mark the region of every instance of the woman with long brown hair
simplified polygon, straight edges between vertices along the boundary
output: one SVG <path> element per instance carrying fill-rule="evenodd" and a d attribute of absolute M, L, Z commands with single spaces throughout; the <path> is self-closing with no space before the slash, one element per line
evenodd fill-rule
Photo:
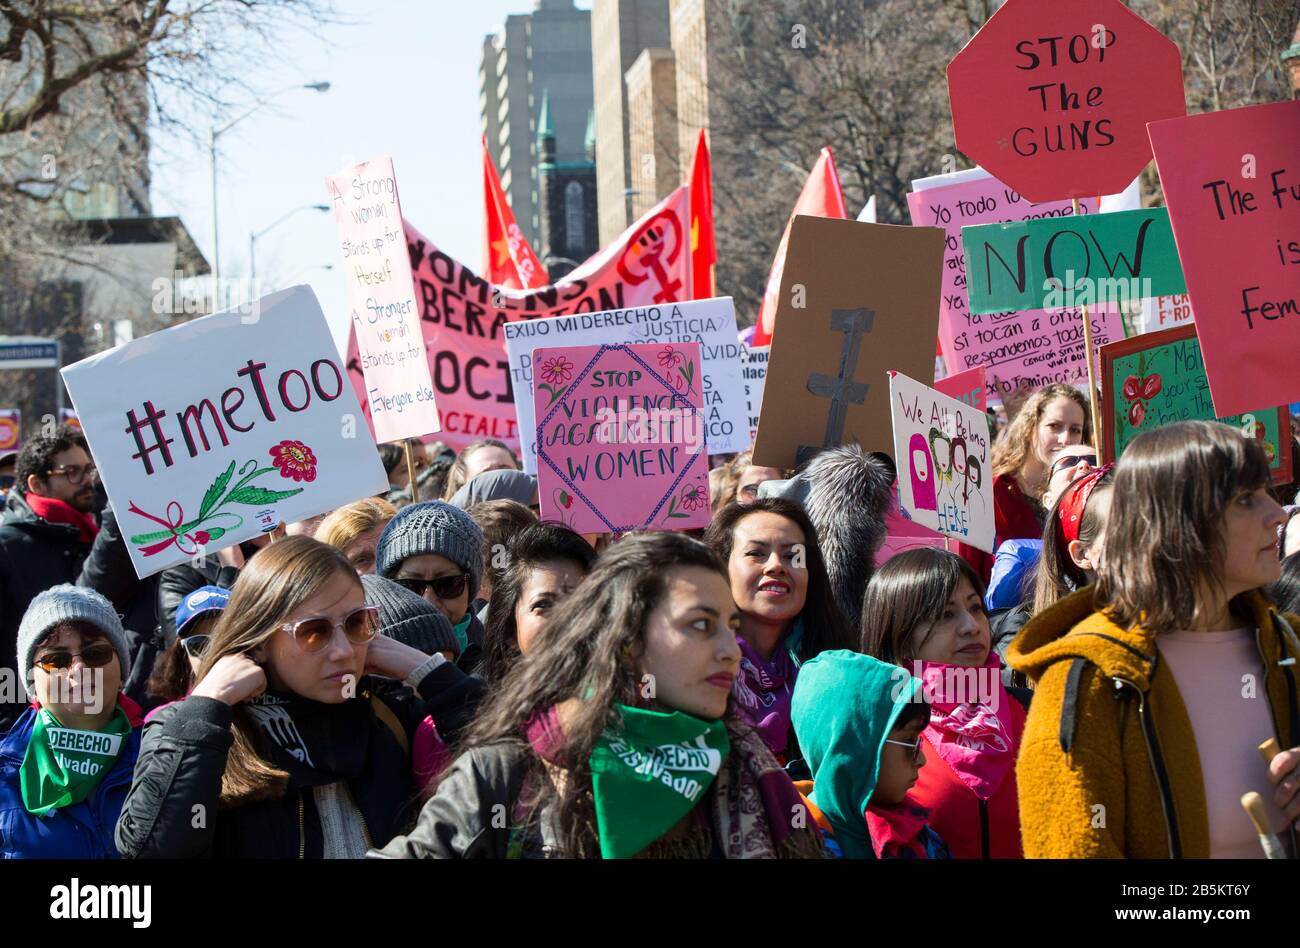
<path fill-rule="evenodd" d="M 1141 435 L 1128 446 L 1116 471 L 1097 582 L 1066 597 L 1032 619 L 1007 651 L 1009 661 L 1037 684 L 1017 765 L 1023 844 L 1029 857 L 1207 858 L 1261 856 L 1258 834 L 1238 801 L 1247 790 L 1262 794 L 1274 829 L 1295 850 L 1294 824 L 1300 817 L 1300 711 L 1296 666 L 1300 645 L 1293 628 L 1300 619 L 1276 612 L 1260 590 L 1278 579 L 1277 532 L 1283 509 L 1269 496 L 1270 466 L 1260 445 L 1224 424 L 1197 421 L 1171 424 Z M 1255 747 L 1270 737 L 1286 750 L 1264 765 Z"/>
<path fill-rule="evenodd" d="M 994 551 L 1006 540 L 1039 538 L 1043 532 L 1046 514 L 1041 501 L 1062 448 L 1092 441 L 1092 432 L 1088 403 L 1079 389 L 1063 384 L 1051 384 L 1032 394 L 993 447 L 992 460 L 995 528 Z M 991 555 L 963 545 L 959 552 L 975 569 L 985 583 L 989 581 L 993 563 Z M 1062 459 L 1062 464 L 1077 465 L 1080 459 L 1073 455 L 1069 461 Z M 1090 463 L 1096 464 L 1095 454 Z"/>
<path fill-rule="evenodd" d="M 759 731 L 770 749 L 782 763 L 799 756 L 790 721 L 791 698 L 800 664 L 827 649 L 855 648 L 856 640 L 836 605 L 813 524 L 801 503 L 782 498 L 760 498 L 747 505 L 730 504 L 716 515 L 704 539 L 726 564 L 732 595 L 741 613 L 737 640 L 742 655 L 735 690 L 737 712 Z"/>
<path fill-rule="evenodd" d="M 355 858 L 408 827 L 415 793 L 409 758 L 410 739 L 421 720 L 432 714 L 452 740 L 471 713 L 482 688 L 440 655 L 429 656 L 392 638 L 377 636 L 376 607 L 366 605 L 364 590 L 351 563 L 339 550 L 300 535 L 282 540 L 264 550 L 241 571 L 227 607 L 210 638 L 190 696 L 161 710 L 146 726 L 132 786 L 117 826 L 116 842 L 124 857 L 192 857 Z"/>
<path fill-rule="evenodd" d="M 659 533 L 627 536 L 601 557 L 587 580 L 554 610 L 546 634 L 511 668 L 465 739 L 462 752 L 422 811 L 416 829 L 374 855 L 391 858 L 640 857 L 746 858 L 819 856 L 822 848 L 817 832 L 790 819 L 800 802 L 797 792 L 759 737 L 732 714 L 729 699 L 739 660 L 734 634 L 740 622 L 723 565 L 707 546 L 681 534 Z"/>

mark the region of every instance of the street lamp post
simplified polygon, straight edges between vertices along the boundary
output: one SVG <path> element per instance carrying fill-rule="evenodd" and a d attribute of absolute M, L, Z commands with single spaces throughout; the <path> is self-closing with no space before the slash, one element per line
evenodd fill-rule
<path fill-rule="evenodd" d="M 214 125 L 210 129 L 209 142 L 211 177 L 212 207 L 212 254 L 213 300 L 214 312 L 218 307 L 217 295 L 220 291 L 220 260 L 218 214 L 218 186 L 217 141 L 219 137 L 281 95 L 299 88 L 309 89 L 321 93 L 327 92 L 330 87 L 329 81 L 319 81 L 298 86 L 290 86 L 280 90 L 261 100 L 235 119 L 218 128 Z"/>
<path fill-rule="evenodd" d="M 250 272 L 249 276 L 255 292 L 256 268 L 256 240 L 299 212 L 306 210 L 315 210 L 319 212 L 326 212 L 330 210 L 329 206 L 321 204 L 315 205 L 305 205 L 297 207 L 283 215 L 271 224 L 257 232 L 250 232 L 249 247 Z"/>

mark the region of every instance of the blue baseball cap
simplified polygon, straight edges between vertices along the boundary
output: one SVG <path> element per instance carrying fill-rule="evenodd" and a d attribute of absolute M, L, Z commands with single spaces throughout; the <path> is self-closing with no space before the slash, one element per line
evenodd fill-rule
<path fill-rule="evenodd" d="M 183 627 L 200 614 L 211 611 L 221 611 L 226 608 L 231 594 L 229 590 L 218 586 L 207 585 L 197 589 L 185 596 L 176 610 L 175 625 L 179 637 Z"/>

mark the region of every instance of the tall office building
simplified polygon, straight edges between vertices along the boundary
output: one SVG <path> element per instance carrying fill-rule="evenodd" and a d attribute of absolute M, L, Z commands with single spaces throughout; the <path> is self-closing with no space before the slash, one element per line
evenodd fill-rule
<path fill-rule="evenodd" d="M 628 150 L 631 166 L 631 210 L 633 219 L 639 218 L 679 185 L 685 177 L 678 165 L 678 156 L 675 59 L 672 49 L 662 48 L 644 49 L 626 73 Z"/>
<path fill-rule="evenodd" d="M 597 152 L 597 179 L 601 246 L 609 245 L 638 215 L 634 210 L 641 196 L 632 192 L 639 191 L 637 158 L 631 153 L 628 91 L 624 76 L 645 49 L 668 47 L 670 38 L 670 0 L 593 0 L 591 14 L 592 60 L 595 97 L 595 129 L 599 148 Z"/>
<path fill-rule="evenodd" d="M 539 167 L 541 160 L 538 135 L 544 94 L 548 95 L 554 120 L 555 162 L 579 162 L 586 161 L 589 113 L 593 107 L 591 26 L 590 11 L 576 9 L 572 0 L 536 0 L 532 13 L 509 16 L 498 31 L 484 40 L 480 72 L 481 128 L 501 176 L 503 189 L 522 230 L 535 248 L 541 246 L 543 203 L 540 191 Z"/>

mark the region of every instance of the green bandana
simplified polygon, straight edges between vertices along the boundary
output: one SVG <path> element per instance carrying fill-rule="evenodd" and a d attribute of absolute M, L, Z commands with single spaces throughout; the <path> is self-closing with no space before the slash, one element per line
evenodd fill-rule
<path fill-rule="evenodd" d="M 56 808 L 77 804 L 85 800 L 114 765 L 132 728 L 124 711 L 119 706 L 103 731 L 90 731 L 65 728 L 49 710 L 41 709 L 37 714 L 33 730 L 20 769 L 20 784 L 23 803 L 28 812 L 41 817 Z"/>
<path fill-rule="evenodd" d="M 602 858 L 627 858 L 635 855 L 676 825 L 700 801 L 718 773 L 731 747 L 724 724 L 719 720 L 707 721 L 679 712 L 667 714 L 619 705 L 624 727 L 616 734 L 607 731 L 597 741 L 589 759 Z"/>
<path fill-rule="evenodd" d="M 457 623 L 453 626 L 453 631 L 458 641 L 462 653 L 468 646 L 468 629 L 475 614 L 471 611 L 466 612 L 461 621 Z"/>

